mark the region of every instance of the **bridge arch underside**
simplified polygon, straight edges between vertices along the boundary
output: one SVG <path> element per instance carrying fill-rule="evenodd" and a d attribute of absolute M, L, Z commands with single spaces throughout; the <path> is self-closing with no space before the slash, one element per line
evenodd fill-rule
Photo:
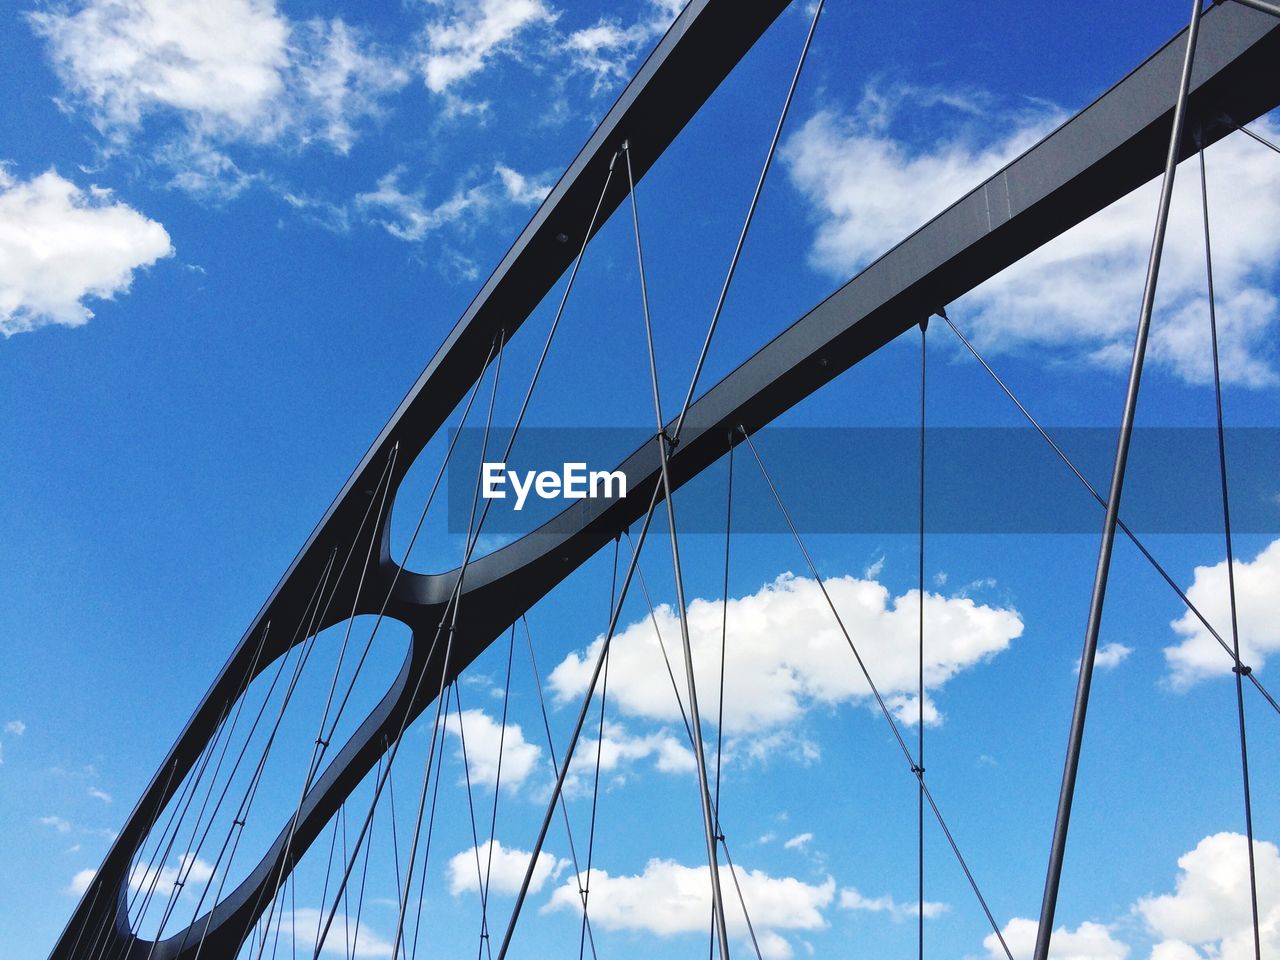
<path fill-rule="evenodd" d="M 347 796 L 442 689 L 539 599 L 645 513 L 659 481 L 659 457 L 650 443 L 620 464 L 629 481 L 625 499 L 580 501 L 536 531 L 468 565 L 460 594 L 469 614 L 454 634 L 446 668 L 441 624 L 460 571 L 424 575 L 399 568 L 389 553 L 390 504 L 414 460 L 471 388 L 499 329 L 509 336 L 567 267 L 563 245 L 546 239 L 567 222 L 586 224 L 583 196 L 598 197 L 605 161 L 626 134 L 651 152 L 637 161 L 641 176 L 785 4 L 763 4 L 747 23 L 728 0 L 703 0 L 690 4 L 541 208 L 357 468 L 240 642 L 141 798 L 75 912 L 52 956 L 71 959 L 92 930 L 109 940 L 101 956 L 187 960 L 195 956 L 198 941 L 187 930 L 152 944 L 130 928 L 128 874 L 152 826 L 204 752 L 239 691 L 289 651 L 349 616 L 385 616 L 413 631 L 405 657 L 390 687 L 307 790 L 295 826 L 287 822 L 244 880 L 192 926 L 204 931 L 204 956 L 231 956 L 264 909 L 264 891 L 299 860 Z M 674 490 L 723 456 L 727 438 L 740 425 L 753 432 L 939 309 L 1057 236 L 1158 175 L 1164 160 L 1183 43 L 1180 33 L 1100 98 L 876 261 L 794 323 L 692 405 L 668 467 Z M 1241 6 L 1225 3 L 1205 11 L 1188 105 L 1191 122 L 1181 151 L 1185 158 L 1280 104 L 1273 64 L 1280 62 L 1280 21 Z M 326 583 L 332 600 L 322 613 L 312 607 L 317 583 Z M 614 210 L 626 194 L 620 188 L 605 198 L 606 213 Z"/>

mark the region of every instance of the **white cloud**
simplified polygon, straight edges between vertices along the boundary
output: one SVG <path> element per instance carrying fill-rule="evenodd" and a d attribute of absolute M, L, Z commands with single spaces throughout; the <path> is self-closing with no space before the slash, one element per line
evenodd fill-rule
<path fill-rule="evenodd" d="M 541 756 L 541 747 L 526 741 L 520 725 L 508 722 L 504 736 L 502 726 L 481 709 L 462 710 L 461 728 L 457 715 L 450 715 L 446 721 L 446 731 L 457 738 L 457 756 L 462 757 L 462 739 L 465 735 L 466 759 L 472 785 L 493 787 L 497 781 L 500 756 L 502 787 L 514 789 L 522 785 L 535 769 Z"/>
<path fill-rule="evenodd" d="M 1080 924 L 1074 932 L 1060 926 L 1054 930 L 1049 952 L 1049 960 L 1125 960 L 1130 951 L 1130 946 L 1113 938 L 1109 927 L 1099 923 L 1087 921 Z M 1012 918 L 1001 932 L 1015 960 L 1030 960 L 1033 954 L 1038 927 L 1038 921 L 1025 918 Z M 993 933 L 984 938 L 983 944 L 992 960 L 1003 960 L 1005 955 L 997 936 Z"/>
<path fill-rule="evenodd" d="M 665 773 L 687 773 L 696 770 L 696 759 L 685 738 L 678 740 L 669 730 L 661 730 L 642 735 L 632 735 L 622 725 L 609 721 L 605 723 L 603 739 L 584 736 L 575 752 L 565 790 L 572 795 L 579 795 L 590 789 L 588 783 L 594 776 L 598 751 L 601 776 L 609 775 L 615 783 L 625 778 L 626 770 L 631 764 L 652 758 L 657 769 Z M 612 689 L 615 676 L 611 674 L 610 685 Z"/>
<path fill-rule="evenodd" d="M 934 94 L 900 90 L 886 96 L 871 90 L 853 116 L 820 111 L 788 140 L 784 153 L 793 183 L 812 206 L 818 227 L 810 259 L 817 268 L 844 278 L 896 243 L 1042 137 L 1063 118 L 1060 111 L 1044 108 L 1021 114 L 991 112 L 979 126 L 964 124 L 921 148 L 893 136 L 888 130 L 899 108 L 937 107 L 944 102 Z M 1054 349 L 1067 359 L 1110 367 L 1127 367 L 1154 221 L 1157 184 L 1151 183 L 1108 207 L 973 291 L 956 311 L 981 349 L 1010 351 L 1029 346 Z M 1278 301 L 1270 288 L 1280 256 L 1280 235 L 1270 227 L 1280 218 L 1280 193 L 1271 188 L 1274 157 L 1237 133 L 1208 150 L 1218 309 L 1224 377 L 1254 387 L 1278 382 L 1272 361 Z M 1179 173 L 1164 257 L 1149 357 L 1189 382 L 1204 382 L 1211 376 L 1197 174 L 1190 162 Z M 934 128 L 946 131 L 967 119 L 974 105 L 960 101 L 945 104 Z M 1280 129 L 1264 120 L 1258 122 L 1264 135 L 1276 137 Z M 996 138 L 976 131 L 993 128 L 1007 131 Z"/>
<path fill-rule="evenodd" d="M 712 906 L 708 866 L 688 867 L 667 859 L 651 859 L 641 874 L 614 876 L 603 870 L 593 871 L 590 896 L 591 922 L 602 929 L 646 932 L 663 937 L 689 933 L 705 934 Z M 738 866 L 738 879 L 762 948 L 768 943 L 770 957 L 791 957 L 791 947 L 778 931 L 817 930 L 827 926 L 822 912 L 835 898 L 835 882 L 831 877 L 816 886 L 791 877 L 774 877 Z M 725 894 L 726 921 L 731 935 L 738 939 L 748 934 L 745 919 L 727 866 L 721 866 L 721 881 Z M 582 911 L 575 877 L 556 888 L 544 910 Z"/>
<path fill-rule="evenodd" d="M 556 17 L 541 0 L 479 0 L 478 3 L 449 3 L 452 18 L 428 23 L 426 30 L 426 50 L 422 57 L 421 65 L 427 88 L 436 93 L 444 93 L 453 85 L 481 71 L 492 58 L 501 53 L 515 54 L 514 38 L 530 26 L 553 23 Z"/>
<path fill-rule="evenodd" d="M 22 736 L 26 730 L 26 724 L 20 720 L 13 720 L 5 723 L 4 728 L 4 732 L 15 736 Z"/>
<path fill-rule="evenodd" d="M 550 190 L 550 185 L 530 178 L 502 164 L 498 164 L 495 168 L 507 196 L 515 203 L 521 205 L 536 205 L 542 202 Z"/>
<path fill-rule="evenodd" d="M 1133 652 L 1132 648 L 1117 642 L 1113 642 L 1101 646 L 1097 651 L 1095 657 L 1095 670 L 1109 671 L 1114 669 L 1126 660 Z M 1078 672 L 1080 664 L 1076 663 L 1076 671 Z"/>
<path fill-rule="evenodd" d="M 174 253 L 166 229 L 113 197 L 109 190 L 93 186 L 83 190 L 51 169 L 29 181 L 18 181 L 0 165 L 0 332 L 6 337 L 53 323 L 79 327 L 94 315 L 83 301 L 88 298 L 110 299 L 129 290 L 135 271 Z M 19 720 L 5 726 L 10 733 L 15 724 L 25 729 Z"/>
<path fill-rule="evenodd" d="M 71 823 L 61 817 L 54 815 L 49 815 L 39 818 L 38 822 L 42 825 L 51 827 L 59 833 L 66 834 L 70 832 L 72 828 Z"/>
<path fill-rule="evenodd" d="M 1242 662 L 1256 669 L 1262 668 L 1269 654 L 1280 651 L 1280 592 L 1276 586 L 1280 581 L 1280 538 L 1264 548 L 1253 560 L 1235 559 L 1234 572 Z M 1206 677 L 1230 674 L 1233 661 L 1198 619 L 1188 611 L 1170 625 L 1182 639 L 1181 643 L 1163 649 L 1174 687 L 1185 688 Z M 1186 590 L 1187 596 L 1230 645 L 1230 609 L 1226 559 L 1213 566 L 1196 566 L 1192 583 Z"/>
<path fill-rule="evenodd" d="M 866 897 L 854 888 L 845 888 L 840 891 L 838 904 L 841 909 L 888 914 L 895 922 L 918 916 L 922 912 L 927 920 L 950 910 L 950 905 L 940 902 L 925 900 L 922 911 L 917 903 L 900 903 L 888 895 L 872 898 Z"/>
<path fill-rule="evenodd" d="M 337 912 L 334 917 L 321 951 L 321 955 L 334 955 L 363 960 L 391 957 L 394 944 L 371 930 L 366 919 L 360 918 L 358 930 L 356 918 Z M 316 933 L 328 917 L 328 912 L 312 908 L 300 908 L 294 911 L 277 912 L 279 931 L 286 940 L 297 930 L 296 946 L 308 954 L 314 953 Z"/>
<path fill-rule="evenodd" d="M 576 68 L 594 76 L 594 92 L 599 93 L 630 78 L 634 59 L 666 31 L 684 6 L 684 0 L 650 0 L 649 4 L 636 21 L 625 26 L 616 18 L 602 18 L 591 26 L 571 32 L 565 40 L 565 47 L 573 58 Z"/>
<path fill-rule="evenodd" d="M 729 643 L 725 674 L 725 733 L 757 735 L 796 721 L 811 706 L 865 701 L 871 695 L 815 580 L 784 574 L 752 595 L 730 600 L 727 615 Z M 904 712 L 904 720 L 915 719 L 909 692 L 916 687 L 916 641 L 919 596 L 914 590 L 894 599 L 880 583 L 845 576 L 826 580 L 827 588 L 882 693 Z M 935 691 L 956 674 L 1004 650 L 1024 629 L 1017 611 L 976 604 L 970 599 L 926 594 L 926 683 Z M 618 633 L 611 645 L 610 700 L 624 714 L 666 722 L 679 722 L 680 715 L 650 618 L 642 619 Z M 694 599 L 687 612 L 699 688 L 715 691 L 719 685 L 722 601 Z M 577 699 L 585 690 L 603 638 L 597 638 L 585 652 L 569 654 L 550 674 L 550 685 L 560 702 Z M 678 615 L 664 604 L 655 613 L 664 638 L 678 637 Z"/>
<path fill-rule="evenodd" d="M 1246 837 L 1226 832 L 1205 837 L 1194 849 L 1179 858 L 1175 892 L 1140 899 L 1135 907 L 1159 942 L 1151 960 L 1181 960 L 1201 957 L 1198 947 L 1215 960 L 1247 960 L 1254 955 Z M 1280 850 L 1272 842 L 1254 841 L 1263 957 L 1280 955 Z"/>
<path fill-rule="evenodd" d="M 149 867 L 142 863 L 135 864 L 129 875 L 129 885 L 131 889 L 145 891 L 154 889 L 156 896 L 168 897 L 172 894 L 177 884 L 181 882 L 184 888 L 208 882 L 213 876 L 213 865 L 191 852 L 183 854 L 179 859 L 177 866 Z"/>
<path fill-rule="evenodd" d="M 799 849 L 804 847 L 813 839 L 813 835 L 810 831 L 792 837 L 785 841 L 783 845 L 785 849 Z"/>
<path fill-rule="evenodd" d="M 504 847 L 499 841 L 494 840 L 460 852 L 449 859 L 448 870 L 450 892 L 456 896 L 466 892 L 478 892 L 477 859 L 478 854 L 480 876 L 489 871 L 489 891 L 513 896 L 520 890 L 532 854 L 528 851 Z M 540 852 L 529 889 L 533 894 L 540 892 L 548 880 L 557 878 L 568 863 L 544 851 Z"/>
<path fill-rule="evenodd" d="M 96 787 L 90 787 L 87 792 L 89 797 L 102 801 L 103 803 L 110 804 L 112 801 L 112 796 L 108 793 Z"/>
<path fill-rule="evenodd" d="M 91 868 L 87 868 L 79 871 L 73 876 L 67 888 L 67 893 L 78 896 L 81 895 L 87 890 L 89 885 L 97 874 L 96 870 Z"/>
<path fill-rule="evenodd" d="M 228 144 L 326 143 L 337 153 L 347 153 L 355 141 L 358 122 L 382 114 L 382 99 L 408 83 L 409 71 L 368 44 L 357 30 L 339 19 L 292 22 L 277 10 L 274 0 L 224 0 L 216 5 L 195 0 L 91 0 L 74 11 L 61 7 L 29 15 L 34 30 L 47 41 L 52 64 L 68 94 L 66 104 L 83 109 L 113 149 L 122 149 L 149 120 L 160 125 L 162 142 L 154 156 L 174 169 L 173 184 L 188 191 L 234 196 L 252 180 L 225 151 Z"/>

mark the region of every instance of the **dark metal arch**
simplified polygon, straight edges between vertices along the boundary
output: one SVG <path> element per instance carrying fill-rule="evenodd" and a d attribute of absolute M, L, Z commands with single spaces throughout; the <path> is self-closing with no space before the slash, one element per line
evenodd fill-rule
<path fill-rule="evenodd" d="M 723 455 L 731 428 L 762 426 L 933 312 L 1158 174 L 1166 147 L 1180 53 L 1180 33 L 1100 98 L 857 275 L 713 387 L 692 406 L 670 465 L 672 484 L 678 487 Z M 211 734 L 227 690 L 244 677 L 254 639 L 266 621 L 295 622 L 331 548 L 349 544 L 391 448 L 400 443 L 392 490 L 472 382 L 499 327 L 509 335 L 562 273 L 573 253 L 555 235 L 582 236 L 611 154 L 623 137 L 631 137 L 637 169 L 644 172 L 784 6 L 780 1 L 740 4 L 727 0 L 694 0 L 638 74 L 482 290 L 362 461 L 264 606 L 147 789 L 51 955 L 69 959 L 78 932 L 112 919 L 120 947 L 130 935 L 117 896 L 95 897 L 95 890 L 121 890 L 134 851 Z M 581 500 L 539 529 L 468 566 L 463 602 L 468 611 L 457 636 L 451 676 L 465 668 L 504 628 L 645 511 L 657 479 L 658 458 L 651 444 L 625 460 L 629 497 L 611 501 Z M 390 557 L 385 522 L 373 535 L 382 543 L 361 603 L 377 604 L 395 583 L 386 613 L 414 629 L 410 651 L 393 686 L 331 763 L 305 800 L 292 859 L 297 860 L 346 794 L 361 781 L 405 718 L 419 715 L 431 697 L 408 695 L 423 673 L 422 691 L 438 690 L 442 664 L 427 661 L 427 651 L 458 571 L 428 575 L 399 570 Z M 1207 145 L 1280 104 L 1274 64 L 1280 61 L 1280 20 L 1227 3 L 1205 11 L 1191 92 L 1192 130 L 1183 146 L 1184 156 L 1195 150 L 1195 133 Z M 281 864 L 283 833 L 248 879 L 214 908 L 209 956 L 229 955 L 254 920 L 252 904 Z M 340 579 L 334 609 L 352 609 L 358 570 Z M 185 957 L 179 935 L 157 945 L 156 958 Z M 606 198 L 606 214 L 624 198 L 620 190 Z M 130 958 L 151 947 L 139 942 Z M 362 604 L 356 614 L 379 612 Z"/>

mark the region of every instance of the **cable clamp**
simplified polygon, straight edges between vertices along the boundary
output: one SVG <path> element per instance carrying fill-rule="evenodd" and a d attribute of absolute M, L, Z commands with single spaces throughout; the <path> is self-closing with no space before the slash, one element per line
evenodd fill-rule
<path fill-rule="evenodd" d="M 919 776 L 923 776 L 925 769 L 924 767 L 914 763 L 911 763 L 911 771 L 914 775 Z"/>
<path fill-rule="evenodd" d="M 679 437 L 671 436 L 664 427 L 658 434 L 666 444 L 669 449 L 674 451 L 678 445 L 679 441 Z"/>
<path fill-rule="evenodd" d="M 329 747 L 330 741 L 326 739 L 317 738 L 315 742 L 317 745 L 321 746 L 326 749 Z"/>
<path fill-rule="evenodd" d="M 1238 662 L 1232 667 L 1232 671 L 1242 677 L 1249 677 L 1252 673 L 1252 667 Z"/>
<path fill-rule="evenodd" d="M 246 825 L 246 821 L 243 819 L 237 819 L 233 821 L 233 826 L 238 826 L 242 828 Z"/>

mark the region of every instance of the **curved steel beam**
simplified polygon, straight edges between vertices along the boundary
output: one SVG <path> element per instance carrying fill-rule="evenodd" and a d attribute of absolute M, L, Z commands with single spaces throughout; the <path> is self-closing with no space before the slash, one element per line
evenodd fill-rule
<path fill-rule="evenodd" d="M 1181 33 L 1096 101 L 876 261 L 754 355 L 692 405 L 670 467 L 672 485 L 680 486 L 723 455 L 734 426 L 756 430 L 936 310 L 1158 174 L 1165 155 Z M 495 332 L 505 323 L 508 335 L 550 287 L 572 254 L 554 235 L 586 222 L 611 152 L 624 133 L 649 148 L 642 165 L 645 170 L 775 14 L 780 3 L 740 5 L 710 0 L 691 4 L 545 203 L 376 441 L 242 640 L 140 801 L 51 956 L 67 958 L 81 926 L 108 918 L 92 894 L 103 889 L 121 947 L 130 934 L 123 904 L 124 874 L 155 813 L 161 810 L 211 735 L 219 712 L 243 676 L 262 624 L 295 622 L 330 550 L 349 544 L 391 446 L 400 443 L 394 487 L 474 379 Z M 463 617 L 448 677 L 455 676 L 527 609 L 645 511 L 659 473 L 651 443 L 624 461 L 629 497 L 611 501 L 583 500 L 524 538 L 470 564 L 467 573 Z M 400 570 L 390 557 L 385 522 L 378 559 L 357 612 L 372 613 L 394 583 L 387 614 L 413 627 L 413 643 L 393 687 L 333 760 L 304 801 L 290 860 L 298 859 L 345 797 L 371 769 L 389 739 L 426 707 L 440 682 L 441 663 L 428 661 L 426 651 L 458 572 L 424 575 Z M 1244 7 L 1223 4 L 1205 12 L 1189 104 L 1194 119 L 1182 152 L 1191 154 L 1197 131 L 1206 145 L 1280 104 L 1273 64 L 1280 60 L 1280 22 Z M 285 842 L 285 831 L 246 880 L 214 909 L 211 937 L 227 956 L 255 919 L 257 896 L 279 869 Z M 646 99 L 646 91 L 671 91 L 681 71 L 702 81 L 692 101 L 682 101 L 680 123 L 658 122 L 662 105 Z M 341 578 L 334 609 L 351 609 L 357 570 Z M 155 958 L 187 957 L 178 936 L 157 945 Z M 699 43 L 719 51 L 713 65 L 690 54 Z M 711 28 L 732 22 L 736 30 L 727 38 Z M 735 16 L 749 11 L 755 17 L 749 30 Z M 129 957 L 144 956 L 151 945 L 138 942 Z M 644 137 L 636 132 L 646 116 L 651 124 Z M 733 58 L 715 45 L 736 44 Z M 623 197 L 606 198 L 609 212 Z"/>

